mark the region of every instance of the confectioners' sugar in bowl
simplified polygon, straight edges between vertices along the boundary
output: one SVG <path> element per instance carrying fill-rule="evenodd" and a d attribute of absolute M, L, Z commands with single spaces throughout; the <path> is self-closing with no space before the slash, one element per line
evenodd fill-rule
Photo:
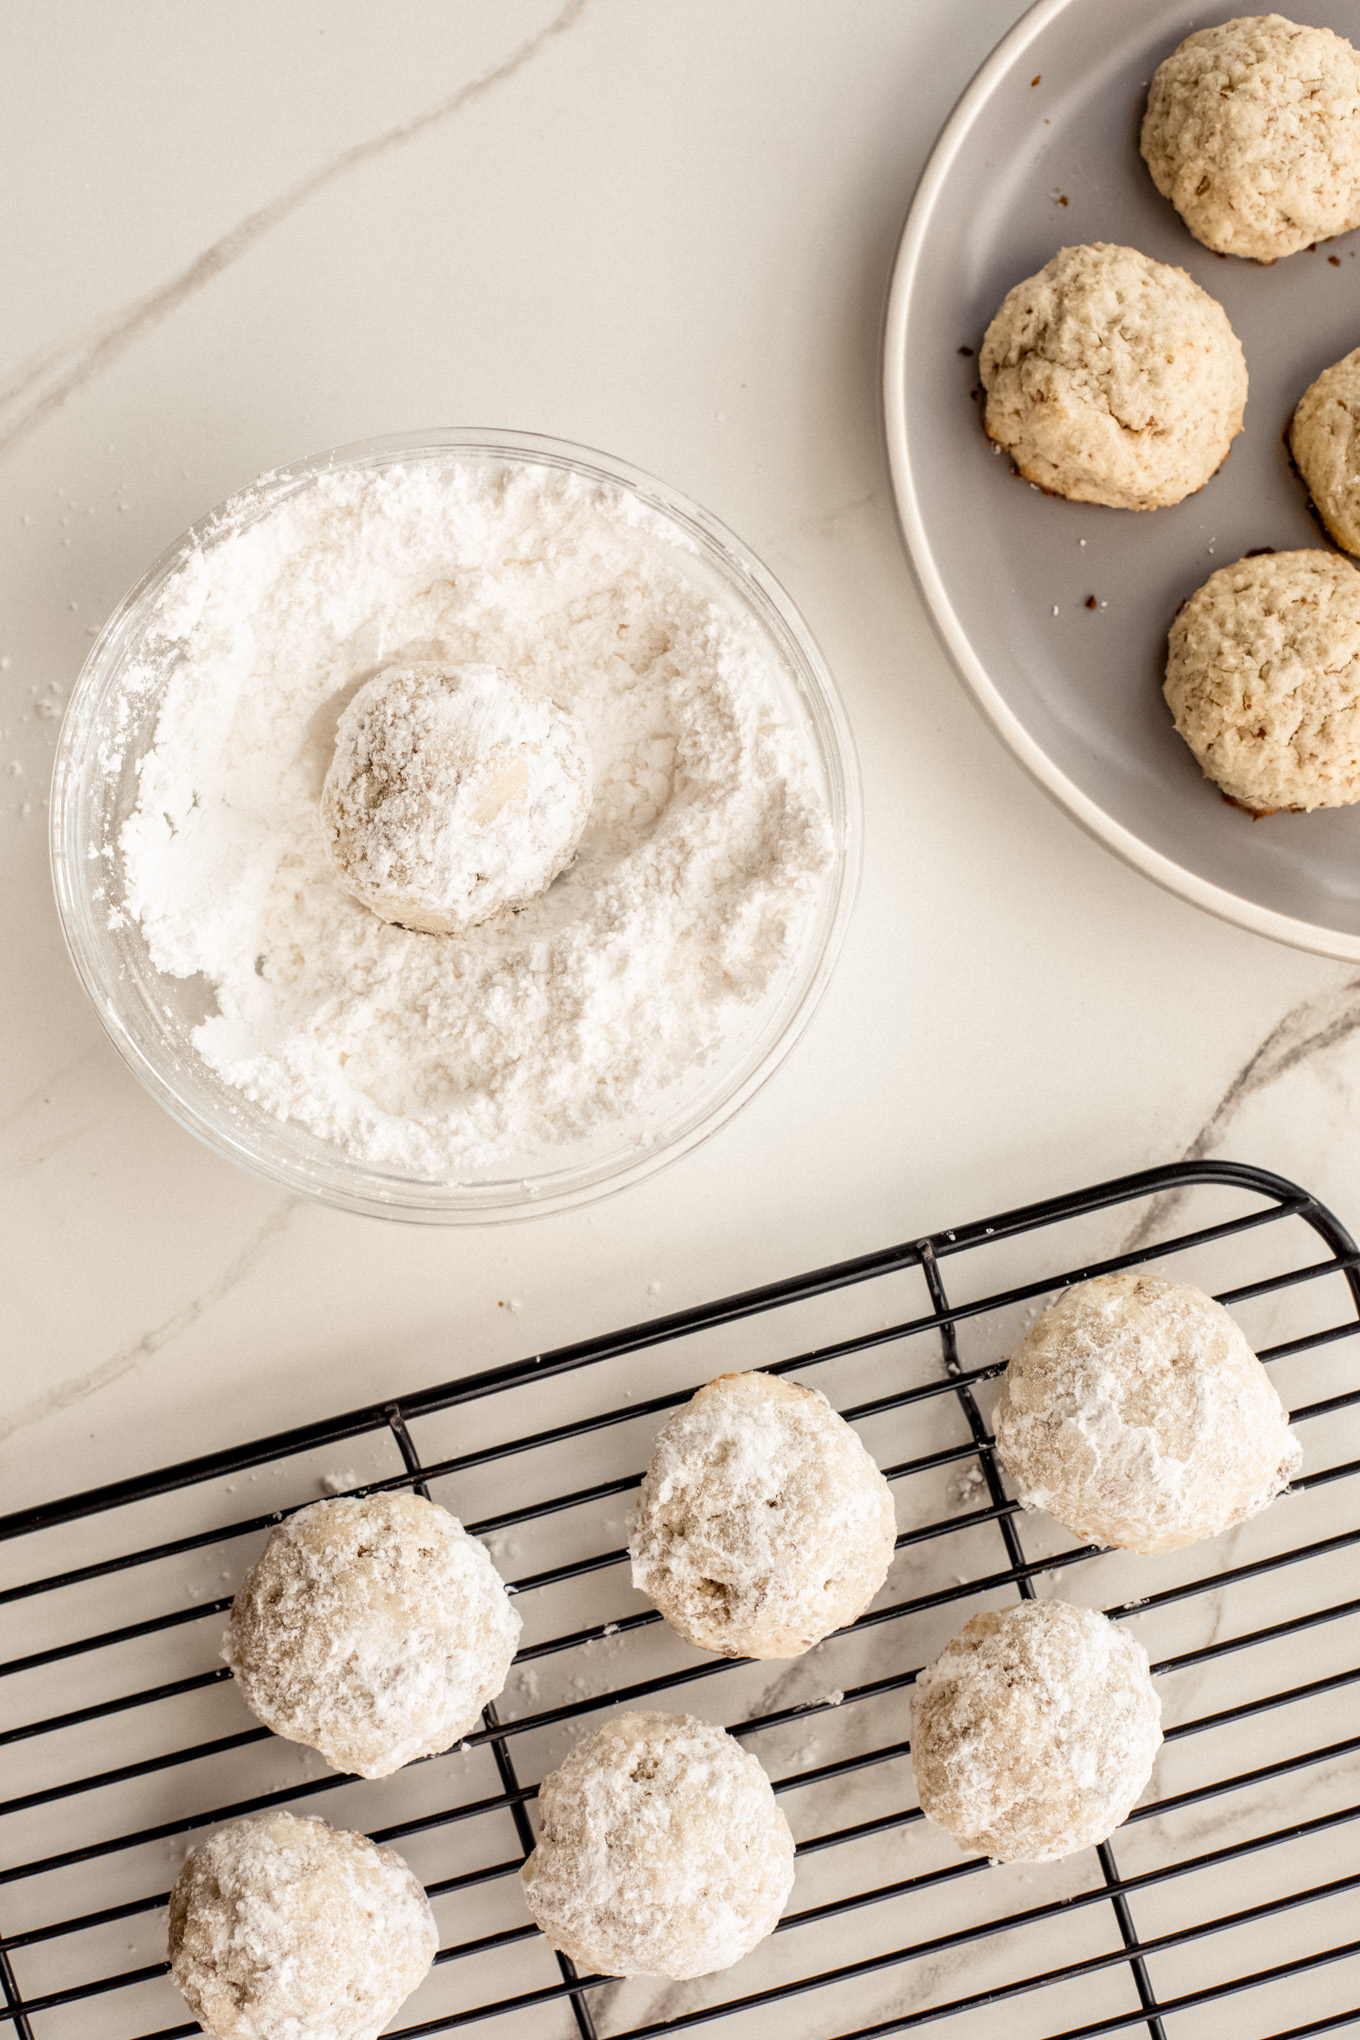
<path fill-rule="evenodd" d="M 791 1049 L 828 981 L 851 908 L 859 859 L 859 788 L 847 720 L 819 652 L 788 596 L 730 532 L 662 484 L 610 458 L 548 440 L 488 431 L 440 431 L 341 449 L 264 478 L 196 526 L 143 578 L 98 639 L 72 700 L 59 752 L 53 804 L 53 873 L 73 959 L 115 1043 L 162 1104 L 220 1151 L 286 1186 L 356 1210 L 444 1221 L 523 1215 L 619 1187 L 696 1144 L 735 1112 Z M 324 824 L 322 790 L 348 703 L 388 673 L 437 717 L 449 689 L 508 743 L 505 706 L 535 698 L 589 760 L 589 810 L 546 888 L 448 933 L 400 923 L 346 882 Z M 473 816 L 504 831 L 539 779 L 497 753 Z"/>

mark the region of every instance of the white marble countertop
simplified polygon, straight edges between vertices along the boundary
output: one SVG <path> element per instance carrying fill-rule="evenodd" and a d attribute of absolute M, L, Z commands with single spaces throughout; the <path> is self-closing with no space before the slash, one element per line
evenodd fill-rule
<path fill-rule="evenodd" d="M 1166 1159 L 1230 1155 L 1294 1177 L 1360 1224 L 1360 977 L 1215 922 L 1128 872 L 1045 802 L 982 726 L 932 637 L 899 545 L 878 422 L 878 334 L 888 269 L 917 173 L 953 98 L 1021 8 L 1008 0 L 422 0 L 376 9 L 355 0 L 126 0 L 117 8 L 4 0 L 6 322 L 0 374 L 1 818 L 8 932 L 1 1144 L 6 1365 L 0 1375 L 0 1510 L 468 1371 Z M 67 963 L 49 889 L 46 790 L 61 709 L 96 627 L 143 568 L 191 519 L 256 473 L 328 445 L 429 423 L 503 424 L 596 444 L 665 477 L 727 521 L 775 569 L 807 616 L 844 693 L 859 745 L 866 793 L 866 866 L 857 915 L 832 990 L 794 1057 L 736 1121 L 701 1150 L 622 1196 L 527 1223 L 445 1231 L 358 1219 L 292 1199 L 224 1163 L 169 1121 L 118 1060 Z"/>

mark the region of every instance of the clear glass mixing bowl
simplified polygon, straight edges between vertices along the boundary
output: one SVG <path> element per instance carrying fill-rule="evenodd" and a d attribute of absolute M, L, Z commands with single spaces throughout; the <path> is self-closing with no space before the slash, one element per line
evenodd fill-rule
<path fill-rule="evenodd" d="M 220 510 L 190 529 L 155 563 L 112 615 L 89 654 L 65 716 L 54 772 L 51 847 L 55 890 L 63 929 L 76 970 L 114 1044 L 146 1087 L 179 1122 L 221 1154 L 289 1190 L 359 1213 L 437 1223 L 483 1222 L 560 1209 L 622 1188 L 691 1150 L 734 1116 L 784 1060 L 809 1022 L 831 975 L 852 909 L 861 855 L 860 793 L 853 741 L 838 693 L 809 630 L 783 588 L 737 538 L 706 512 L 654 477 L 604 454 L 533 434 L 479 429 L 440 429 L 363 441 L 298 462 L 256 484 L 256 517 L 327 470 L 517 462 L 562 469 L 626 490 L 669 518 L 695 550 L 678 554 L 711 599 L 754 620 L 819 763 L 837 845 L 808 939 L 798 960 L 710 1061 L 656 1099 L 655 1110 L 543 1152 L 531 1165 L 437 1180 L 366 1163 L 252 1103 L 208 1066 L 192 1047 L 192 1030 L 215 1008 L 210 987 L 157 972 L 137 924 L 109 925 L 119 889 L 117 860 L 105 856 L 138 799 L 137 762 L 152 743 L 161 695 L 129 693 L 124 676 L 142 643 L 153 603 L 189 547 L 211 546 Z"/>

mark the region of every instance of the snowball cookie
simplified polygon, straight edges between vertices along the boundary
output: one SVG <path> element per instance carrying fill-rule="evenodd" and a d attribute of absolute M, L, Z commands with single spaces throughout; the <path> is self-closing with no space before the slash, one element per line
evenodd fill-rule
<path fill-rule="evenodd" d="M 301 1510 L 281 1525 L 235 1595 L 222 1650 L 250 1707 L 277 1735 L 315 1747 L 336 1769 L 369 1777 L 386 1776 L 416 1758 L 445 1750 L 478 1724 L 482 1707 L 503 1689 L 522 1625 L 487 1551 L 446 1510 L 412 1493 L 395 1492 L 322 1501 Z"/>
<path fill-rule="evenodd" d="M 1010 291 L 986 333 L 979 366 L 987 397 L 985 430 L 1008 451 L 1020 472 L 1041 489 L 1083 502 L 1140 510 L 1176 503 L 1204 486 L 1228 455 L 1233 437 L 1240 431 L 1249 383 L 1242 350 L 1223 309 L 1182 270 L 1157 263 L 1133 248 L 1097 243 L 1061 249 L 1042 270 Z"/>
<path fill-rule="evenodd" d="M 540 1838 L 521 1873 L 528 1908 L 552 1945 L 585 1969 L 606 1974 L 690 1978 L 729 1968 L 773 1930 L 794 1882 L 794 1840 L 760 1763 L 723 1730 L 688 1716 L 643 1712 L 616 1716 L 575 1749 L 539 1789 Z"/>
<path fill-rule="evenodd" d="M 1068 1290 L 1038 1318 L 1009 1361 L 995 1415 L 996 1447 L 1026 1506 L 1044 1508 L 1079 1538 L 1147 1553 L 1178 1549 L 1217 1534 L 1259 1512 L 1282 1490 L 1301 1463 L 1300 1449 L 1269 1376 L 1226 1309 L 1198 1289 L 1135 1271 L 1097 1278 Z"/>
<path fill-rule="evenodd" d="M 385 920 L 430 933 L 459 932 L 540 895 L 571 860 L 587 818 L 591 796 L 591 771 L 583 731 L 573 716 L 489 666 L 389 668 L 362 686 L 339 717 L 334 756 L 324 782 L 321 812 L 327 847 L 345 888 Z"/>
<path fill-rule="evenodd" d="M 1142 153 L 1158 190 L 1172 202 L 1197 240 L 1219 253 L 1249 257 L 1267 263 L 1360 225 L 1360 55 L 1331 29 L 1300 26 L 1275 13 L 1233 19 L 1190 35 L 1159 67 L 1152 82 L 1141 134 Z"/>
<path fill-rule="evenodd" d="M 169 1972 L 204 2030 L 222 2040 L 373 2040 L 429 1970 L 439 1941 L 425 1891 L 397 1853 L 319 1819 L 277 1812 L 233 1820 L 217 1830 L 189 1856 L 169 1897 Z"/>
<path fill-rule="evenodd" d="M 1310 386 L 1295 409 L 1289 431 L 1290 451 L 1330 537 L 1347 552 L 1360 555 L 1360 348 L 1324 371 Z"/>
<path fill-rule="evenodd" d="M 704 1387 L 662 1427 L 642 1486 L 629 1547 L 634 1585 L 649 1595 L 673 1629 L 693 1645 L 728 1656 L 793 1658 L 859 1615 L 884 1582 L 895 1549 L 895 1512 L 888 1485 L 858 1437 L 819 1392 L 762 1372 L 722 1375 Z"/>
<path fill-rule="evenodd" d="M 921 1809 L 963 1847 L 1002 1861 L 1052 1861 L 1103 1841 L 1124 1820 L 1149 1779 L 1161 1736 L 1159 1699 L 1151 1684 L 1147 1654 L 1131 1635 L 1098 1612 L 1057 1602 L 1025 1601 L 1007 1611 L 977 1614 L 917 1679 L 912 1698 L 911 1748 Z"/>
<path fill-rule="evenodd" d="M 1185 605 L 1170 629 L 1164 692 L 1178 731 L 1204 770 L 1229 798 L 1256 814 L 1346 805 L 1360 799 L 1360 571 L 1341 556 L 1319 548 L 1243 559 L 1214 573 Z"/>

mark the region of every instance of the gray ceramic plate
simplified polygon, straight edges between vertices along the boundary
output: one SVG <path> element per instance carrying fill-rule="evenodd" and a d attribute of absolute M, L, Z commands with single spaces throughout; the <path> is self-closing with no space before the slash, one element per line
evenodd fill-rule
<path fill-rule="evenodd" d="M 1225 804 L 1174 731 L 1160 691 L 1166 632 L 1178 604 L 1214 570 L 1254 548 L 1325 545 L 1281 438 L 1297 397 L 1322 368 L 1360 343 L 1360 233 L 1268 267 L 1217 257 L 1197 243 L 1153 186 L 1136 148 L 1147 80 L 1187 31 L 1232 13 L 1172 0 L 1039 0 L 989 58 L 946 123 L 917 191 L 897 259 L 887 317 L 884 364 L 886 430 L 899 516 L 927 604 L 962 678 L 986 716 L 1035 780 L 1093 834 L 1145 874 L 1197 904 L 1251 930 L 1335 957 L 1360 959 L 1360 808 L 1253 820 Z M 980 426 L 975 354 L 1000 298 L 1065 244 L 1104 239 L 1183 267 L 1224 306 L 1244 346 L 1251 380 L 1245 427 L 1226 465 L 1199 495 L 1149 515 L 1067 503 L 1032 490 L 989 445 Z M 1360 38 L 1360 5 L 1291 3 L 1291 17 Z"/>

